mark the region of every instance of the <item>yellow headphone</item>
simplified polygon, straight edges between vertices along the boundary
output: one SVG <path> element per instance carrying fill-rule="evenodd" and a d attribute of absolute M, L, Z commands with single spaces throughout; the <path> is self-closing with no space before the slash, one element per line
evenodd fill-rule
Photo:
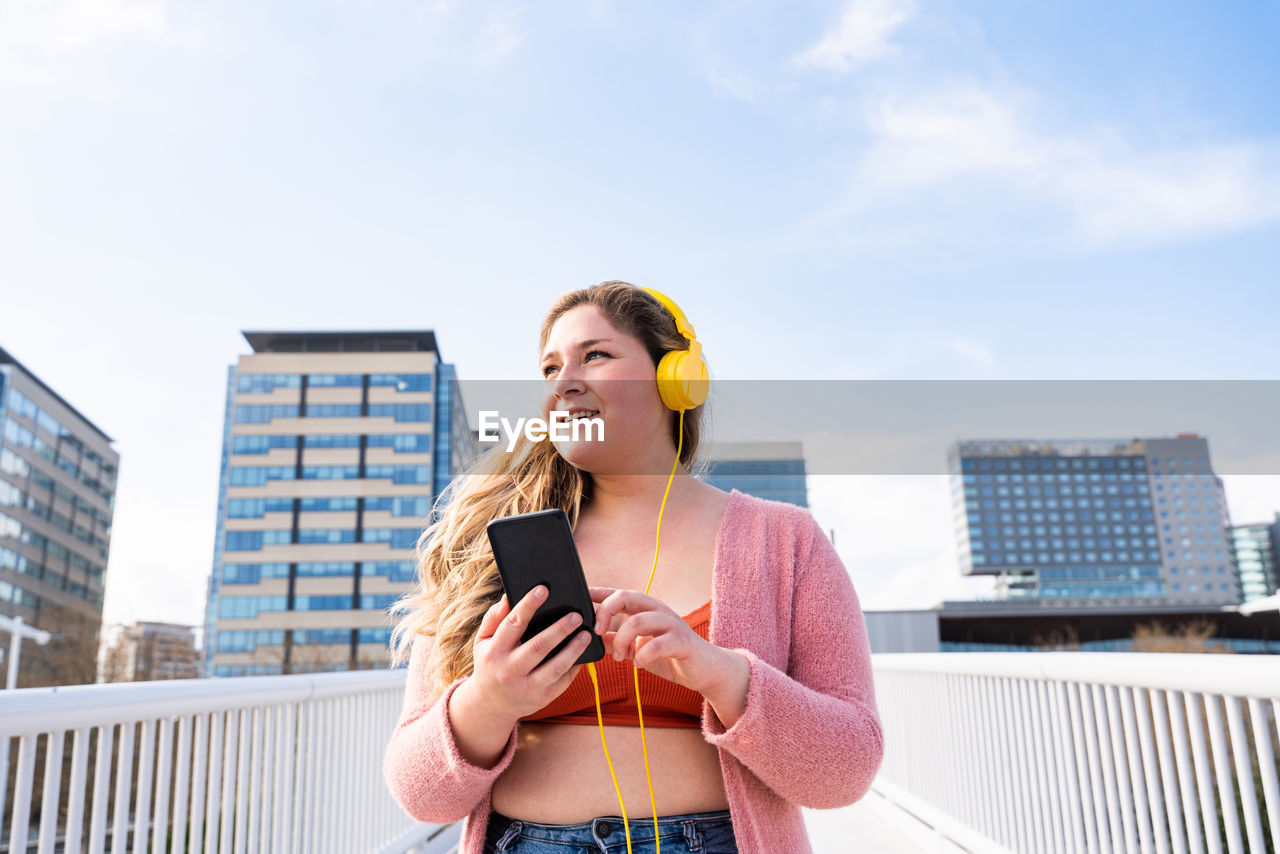
<path fill-rule="evenodd" d="M 709 388 L 709 378 L 708 369 L 693 327 L 677 304 L 667 296 L 651 288 L 639 288 L 651 295 L 673 315 L 678 330 L 689 342 L 689 348 L 684 350 L 671 350 L 664 355 L 657 366 L 657 379 L 660 395 L 665 405 L 675 411 L 684 411 L 700 405 L 706 400 Z"/>

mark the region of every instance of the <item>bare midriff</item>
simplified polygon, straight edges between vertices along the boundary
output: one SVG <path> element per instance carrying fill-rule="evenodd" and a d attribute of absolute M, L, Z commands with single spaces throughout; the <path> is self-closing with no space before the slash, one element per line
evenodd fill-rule
<path fill-rule="evenodd" d="M 491 808 L 509 817 L 548 824 L 575 824 L 606 815 L 620 815 L 618 800 L 597 725 L 521 722 L 516 752 L 511 764 L 493 785 Z M 728 809 L 718 749 L 706 742 L 700 727 L 645 727 L 654 802 L 659 816 Z M 651 593 L 684 616 L 711 599 L 716 534 L 729 496 L 708 488 L 696 511 L 674 517 L 664 526 L 662 553 Z M 574 533 L 589 585 L 643 590 L 652 559 L 652 528 L 638 528 L 631 537 L 614 526 L 593 526 L 585 517 Z M 605 725 L 604 734 L 630 821 L 653 816 L 639 726 Z"/>
<path fill-rule="evenodd" d="M 510 766 L 496 782 L 492 794 L 492 808 L 508 817 L 550 824 L 574 824 L 605 815 L 620 815 L 618 800 L 600 740 L 599 727 L 529 722 L 521 724 L 516 754 Z M 699 728 L 645 728 L 655 804 L 659 816 L 727 809 L 728 805 L 717 749 L 705 741 Z M 606 726 L 604 732 L 630 820 L 652 815 L 638 727 Z"/>

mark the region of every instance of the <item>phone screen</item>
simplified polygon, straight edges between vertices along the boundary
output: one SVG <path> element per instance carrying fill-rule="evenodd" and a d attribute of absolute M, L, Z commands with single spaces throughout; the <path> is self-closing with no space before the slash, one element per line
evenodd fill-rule
<path fill-rule="evenodd" d="M 572 611 L 577 611 L 582 617 L 582 624 L 553 650 L 544 660 L 555 657 L 581 629 L 591 630 L 595 622 L 595 614 L 567 515 L 562 510 L 554 509 L 500 518 L 488 523 L 487 532 L 510 607 L 514 607 L 537 585 L 544 584 L 549 592 L 547 600 L 540 606 L 523 635 L 522 642 L 527 641 Z M 592 632 L 590 643 L 577 660 L 577 664 L 598 661 L 605 655 L 603 640 Z"/>

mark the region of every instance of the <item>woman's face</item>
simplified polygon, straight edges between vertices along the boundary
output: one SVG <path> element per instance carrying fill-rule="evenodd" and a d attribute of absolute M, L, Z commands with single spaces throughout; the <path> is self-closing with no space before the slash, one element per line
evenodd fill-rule
<path fill-rule="evenodd" d="M 665 455 L 670 441 L 669 413 L 658 394 L 654 363 L 640 340 L 616 329 L 595 306 L 582 305 L 563 313 L 551 327 L 539 366 L 544 379 L 541 414 L 545 420 L 554 409 L 603 421 L 603 441 L 597 440 L 600 430 L 581 430 L 578 441 L 553 441 L 560 454 L 575 467 L 594 473 L 642 473 L 658 451 Z"/>

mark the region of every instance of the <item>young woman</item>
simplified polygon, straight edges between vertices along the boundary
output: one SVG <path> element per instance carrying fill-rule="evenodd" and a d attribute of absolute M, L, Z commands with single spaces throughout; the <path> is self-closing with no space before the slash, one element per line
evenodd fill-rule
<path fill-rule="evenodd" d="M 715 489 L 689 474 L 697 451 L 703 406 L 678 413 L 664 403 L 654 370 L 665 353 L 691 348 L 676 324 L 679 309 L 626 282 L 609 282 L 563 295 L 542 322 L 538 367 L 544 379 L 542 417 L 556 409 L 603 420 L 604 438 L 566 442 L 522 440 L 512 452 L 498 446 L 456 482 L 441 515 L 421 540 L 419 586 L 403 603 L 396 648 L 410 659 L 404 710 L 386 752 L 385 777 L 397 801 L 418 820 L 444 823 L 465 819 L 460 853 L 627 852 L 627 836 L 597 723 L 595 699 L 586 668 L 573 664 L 595 630 L 610 654 L 597 664 L 607 744 L 629 821 L 632 852 L 808 852 L 800 806 L 837 808 L 861 798 L 879 766 L 882 749 L 865 629 L 849 575 L 807 509 Z M 506 602 L 484 528 L 495 517 L 559 507 L 568 514 L 596 610 L 596 626 L 578 626 L 568 617 L 521 644 L 524 628 L 542 600 L 537 589 L 517 603 Z M 652 799 L 637 719 L 633 677 L 639 680 Z M 658 561 L 654 567 L 655 530 L 677 452 L 680 460 L 665 501 Z M 546 654 L 571 634 L 575 637 L 561 653 L 543 663 Z"/>

